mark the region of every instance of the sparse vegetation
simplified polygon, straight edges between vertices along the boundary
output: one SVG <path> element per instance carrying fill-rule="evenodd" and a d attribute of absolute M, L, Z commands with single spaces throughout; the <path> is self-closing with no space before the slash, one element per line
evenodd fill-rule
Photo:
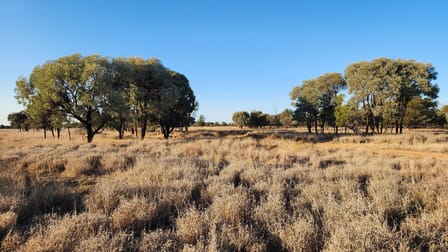
<path fill-rule="evenodd" d="M 87 143 L 76 133 L 69 142 L 64 135 L 59 139 L 42 139 L 38 131 L 21 132 L 5 129 L 0 131 L 0 238 L 2 251 L 344 251 L 448 251 L 448 169 L 447 131 L 406 131 L 402 135 L 354 136 L 316 135 L 290 130 L 241 130 L 237 127 L 221 129 L 202 127 L 185 132 L 173 132 L 173 138 L 167 141 L 150 132 L 145 141 L 133 137 L 117 140 L 113 131 L 98 135 L 95 144 Z"/>

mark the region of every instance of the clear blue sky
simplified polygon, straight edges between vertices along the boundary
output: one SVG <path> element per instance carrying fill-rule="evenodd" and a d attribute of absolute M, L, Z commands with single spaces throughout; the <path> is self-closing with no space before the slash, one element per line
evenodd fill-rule
<path fill-rule="evenodd" d="M 439 101 L 443 104 L 448 104 L 448 1 L 441 0 L 377 1 L 320 0 L 312 1 L 211 1 L 164 1 L 160 0 L 134 1 L 56 0 L 52 1 L 24 0 L 7 0 L 0 3 L 0 124 L 7 124 L 7 114 L 21 110 L 14 98 L 15 80 L 20 76 L 28 77 L 34 67 L 47 61 L 78 52 L 84 55 L 98 53 L 104 56 L 117 57 L 139 56 L 146 58 L 155 57 L 160 59 L 164 65 L 187 76 L 199 102 L 197 117 L 203 113 L 208 121 L 231 121 L 232 112 L 243 110 L 261 110 L 267 113 L 280 112 L 290 106 L 289 92 L 303 81 L 328 72 L 342 72 L 350 63 L 382 57 L 412 59 L 433 64 L 439 73 L 437 83 L 441 89 Z"/>

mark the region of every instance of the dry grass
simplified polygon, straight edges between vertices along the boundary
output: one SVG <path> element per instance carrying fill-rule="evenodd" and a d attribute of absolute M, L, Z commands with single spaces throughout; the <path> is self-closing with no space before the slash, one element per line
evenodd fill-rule
<path fill-rule="evenodd" d="M 20 133 L 9 130 L 0 130 L 0 238 L 2 251 L 444 251 L 448 250 L 448 162 L 447 151 L 448 135 L 446 131 L 410 131 L 400 136 L 353 136 L 311 135 L 295 130 L 241 130 L 234 128 L 195 128 L 188 133 L 176 132 L 171 140 L 165 141 L 155 134 L 143 141 L 128 136 L 126 140 L 117 140 L 113 132 L 98 136 L 92 144 L 85 144 L 80 135 L 74 134 L 74 139 L 41 139 L 41 132 Z"/>

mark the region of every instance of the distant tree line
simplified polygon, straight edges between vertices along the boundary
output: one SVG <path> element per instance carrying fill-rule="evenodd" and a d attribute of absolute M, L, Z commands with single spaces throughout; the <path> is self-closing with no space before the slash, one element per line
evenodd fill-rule
<path fill-rule="evenodd" d="M 276 127 L 283 127 L 287 128 L 294 125 L 293 116 L 293 111 L 289 109 L 285 109 L 284 111 L 278 114 L 270 115 L 272 114 L 266 114 L 261 111 L 254 111 L 250 112 L 242 111 L 235 112 L 232 117 L 233 124 L 241 128 L 246 127 L 253 128 Z"/>
<path fill-rule="evenodd" d="M 363 127 L 365 133 L 373 133 L 382 134 L 388 129 L 396 133 L 402 133 L 403 127 L 414 127 L 443 126 L 446 122 L 446 113 L 438 109 L 437 99 L 439 90 L 438 86 L 432 82 L 438 77 L 435 68 L 430 64 L 425 64 L 410 60 L 394 60 L 386 58 L 380 58 L 369 62 L 360 62 L 349 65 L 345 70 L 345 77 L 338 73 L 330 73 L 324 74 L 315 79 L 306 80 L 299 86 L 295 87 L 290 94 L 295 106 L 294 119 L 305 123 L 310 133 L 314 127 L 315 133 L 324 132 L 325 125 L 333 127 L 337 133 L 339 127 L 349 128 L 358 133 Z M 344 102 L 344 95 L 340 92 L 347 89 L 350 100 Z"/>
<path fill-rule="evenodd" d="M 326 73 L 316 78 L 303 81 L 301 85 L 294 87 L 290 94 L 295 110 L 286 110 L 276 115 L 269 115 L 259 111 L 248 112 L 244 111 L 235 112 L 232 117 L 233 124 L 240 127 L 261 128 L 267 126 L 282 127 L 299 126 L 306 126 L 309 133 L 324 133 L 326 128 L 330 127 L 334 128 L 335 133 L 339 133 L 339 128 L 343 128 L 345 133 L 349 128 L 356 133 L 374 133 L 381 134 L 389 130 L 396 133 L 402 133 L 404 127 L 422 127 L 443 126 L 447 123 L 448 105 L 438 108 L 437 100 L 439 89 L 437 85 L 433 83 L 437 76 L 435 69 L 431 64 L 425 64 L 410 60 L 379 58 L 369 62 L 360 62 L 349 65 L 345 70 L 344 75 L 337 73 Z"/>
<path fill-rule="evenodd" d="M 141 128 L 140 137 L 144 139 L 149 124 L 157 124 L 166 140 L 175 127 L 188 127 L 194 120 L 191 115 L 198 107 L 195 96 L 189 84 L 188 80 L 184 75 L 163 66 L 159 60 L 152 58 L 147 60 L 140 58 L 109 58 L 98 55 L 81 56 L 80 53 L 49 61 L 34 68 L 29 78 L 20 77 L 16 83 L 16 98 L 20 104 L 24 105 L 25 111 L 7 116 L 13 127 L 27 129 L 32 123 L 36 127 L 44 129 L 44 135 L 47 129 L 58 129 L 58 134 L 62 127 L 77 123 L 85 128 L 88 142 L 92 141 L 94 136 L 106 127 L 115 128 L 118 132 L 119 138 L 123 138 L 125 129 L 130 128 L 137 134 L 137 129 Z"/>

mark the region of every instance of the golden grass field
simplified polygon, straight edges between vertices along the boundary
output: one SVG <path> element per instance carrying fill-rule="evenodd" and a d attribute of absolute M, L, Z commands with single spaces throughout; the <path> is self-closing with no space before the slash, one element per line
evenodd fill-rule
<path fill-rule="evenodd" d="M 163 140 L 161 134 L 152 133 L 143 142 L 131 136 L 119 141 L 113 131 L 95 137 L 93 143 L 87 145 L 78 131 L 69 142 L 64 131 L 61 139 L 42 139 L 42 132 L 28 132 L 20 133 L 15 130 L 0 130 L 0 231 L 1 251 L 448 251 L 448 130 L 422 130 L 406 131 L 404 135 L 352 136 L 311 135 L 295 130 L 240 130 L 236 128 L 194 128 L 188 133 L 175 132 L 170 140 Z"/>

